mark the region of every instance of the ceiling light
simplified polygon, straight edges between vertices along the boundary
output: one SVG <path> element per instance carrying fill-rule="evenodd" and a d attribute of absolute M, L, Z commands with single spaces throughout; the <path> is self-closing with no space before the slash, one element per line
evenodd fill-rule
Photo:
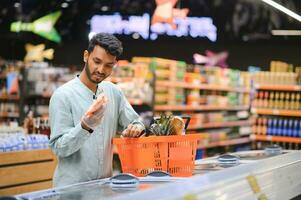
<path fill-rule="evenodd" d="M 296 36 L 301 35 L 301 30 L 272 30 L 272 35 L 279 36 Z"/>
<path fill-rule="evenodd" d="M 62 8 L 66 8 L 70 5 L 69 4 L 65 2 L 61 4 L 61 5 Z"/>
<path fill-rule="evenodd" d="M 21 4 L 19 2 L 15 2 L 17 3 L 14 3 L 14 7 L 16 8 L 20 7 Z"/>
<path fill-rule="evenodd" d="M 102 10 L 104 12 L 109 10 L 109 7 L 107 6 L 102 6 L 101 8 L 101 12 Z"/>
<path fill-rule="evenodd" d="M 301 22 L 301 16 L 290 10 L 280 4 L 275 2 L 276 1 L 270 0 L 261 0 L 264 2 L 270 5 L 286 14 L 297 20 Z"/>

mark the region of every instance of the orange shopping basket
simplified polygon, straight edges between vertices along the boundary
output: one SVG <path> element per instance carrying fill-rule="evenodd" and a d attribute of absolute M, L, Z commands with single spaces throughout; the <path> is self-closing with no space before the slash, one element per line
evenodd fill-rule
<path fill-rule="evenodd" d="M 149 173 L 153 171 L 159 170 L 168 172 L 173 176 L 177 176 L 182 177 L 187 176 L 191 176 L 194 169 L 194 164 L 196 153 L 197 141 L 201 139 L 201 134 L 186 134 L 188 135 L 168 136 L 153 136 L 137 138 L 114 138 L 112 143 L 116 145 L 120 160 L 121 161 L 122 171 L 126 173 L 130 173 L 136 176 L 144 176 Z"/>

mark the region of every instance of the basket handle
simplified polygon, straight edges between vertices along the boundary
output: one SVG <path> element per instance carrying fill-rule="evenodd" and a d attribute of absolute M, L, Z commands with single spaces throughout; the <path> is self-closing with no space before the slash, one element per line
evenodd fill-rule
<path fill-rule="evenodd" d="M 186 131 L 191 119 L 191 116 L 187 115 L 180 115 L 179 117 L 183 118 L 185 121 L 186 119 L 185 124 L 185 128 L 184 126 L 185 130 Z"/>

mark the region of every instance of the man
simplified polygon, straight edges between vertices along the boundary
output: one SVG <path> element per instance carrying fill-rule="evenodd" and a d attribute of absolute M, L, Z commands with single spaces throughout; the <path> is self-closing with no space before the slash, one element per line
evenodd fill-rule
<path fill-rule="evenodd" d="M 83 60 L 85 64 L 81 74 L 57 89 L 51 97 L 49 108 L 49 112 L 51 127 L 50 146 L 53 151 L 58 157 L 58 165 L 55 171 L 54 178 L 54 186 L 57 187 L 100 178 L 108 177 L 112 175 L 112 139 L 118 130 L 122 131 L 122 137 L 139 137 L 143 132 L 145 128 L 143 124 L 138 120 L 138 116 L 119 89 L 112 83 L 104 80 L 110 75 L 117 61 L 123 50 L 121 43 L 117 38 L 111 35 L 101 33 L 96 35 L 90 40 L 88 49 L 84 51 Z"/>

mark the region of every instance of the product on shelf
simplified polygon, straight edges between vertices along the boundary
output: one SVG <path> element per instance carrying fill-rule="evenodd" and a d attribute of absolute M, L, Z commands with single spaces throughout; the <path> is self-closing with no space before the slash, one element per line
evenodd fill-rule
<path fill-rule="evenodd" d="M 257 85 L 278 85 L 293 86 L 297 84 L 297 74 L 292 72 L 256 72 L 253 76 L 254 84 Z"/>
<path fill-rule="evenodd" d="M 119 62 L 118 66 L 114 68 L 112 75 L 107 79 L 116 83 L 123 92 L 131 104 L 147 104 L 151 105 L 153 97 L 153 89 L 151 85 L 152 80 L 152 76 L 150 71 L 148 65 L 141 63 L 131 63 L 125 61 Z"/>
<path fill-rule="evenodd" d="M 266 135 L 275 136 L 294 137 L 301 137 L 301 120 L 297 118 L 291 118 L 271 117 L 257 117 L 253 126 L 253 133 L 257 135 Z"/>
<path fill-rule="evenodd" d="M 66 82 L 70 80 L 75 77 L 75 74 L 71 72 L 69 68 L 54 67 L 50 67 L 46 64 L 42 63 L 32 63 L 33 67 L 28 68 L 25 73 L 26 73 L 27 78 L 28 90 L 26 95 L 32 95 L 51 96 L 55 89 L 62 85 Z"/>
<path fill-rule="evenodd" d="M 283 92 L 277 91 L 257 91 L 256 96 L 253 102 L 252 103 L 252 107 L 257 108 L 269 108 L 274 109 L 293 110 L 300 110 L 301 106 L 300 97 L 301 99 L 301 92 L 281 91 Z"/>
<path fill-rule="evenodd" d="M 293 72 L 293 67 L 294 69 L 293 65 L 285 62 L 279 61 L 271 61 L 270 66 L 270 71 L 273 72 Z"/>
<path fill-rule="evenodd" d="M 48 148 L 48 145 L 49 141 L 47 136 L 45 135 L 39 134 L 35 134 L 29 135 L 24 133 L 24 130 L 20 127 L 0 127 L 0 152 L 23 151 L 22 150 L 43 149 Z"/>
<path fill-rule="evenodd" d="M 48 139 L 50 136 L 50 126 L 48 117 L 38 117 L 34 118 L 33 116 L 33 112 L 31 111 L 30 111 L 24 121 L 23 127 L 26 134 L 40 134 L 48 136 Z"/>
<path fill-rule="evenodd" d="M 301 66 L 297 67 L 296 66 L 295 71 L 297 75 L 297 84 L 300 85 L 301 85 L 301 67 L 299 67 Z"/>

